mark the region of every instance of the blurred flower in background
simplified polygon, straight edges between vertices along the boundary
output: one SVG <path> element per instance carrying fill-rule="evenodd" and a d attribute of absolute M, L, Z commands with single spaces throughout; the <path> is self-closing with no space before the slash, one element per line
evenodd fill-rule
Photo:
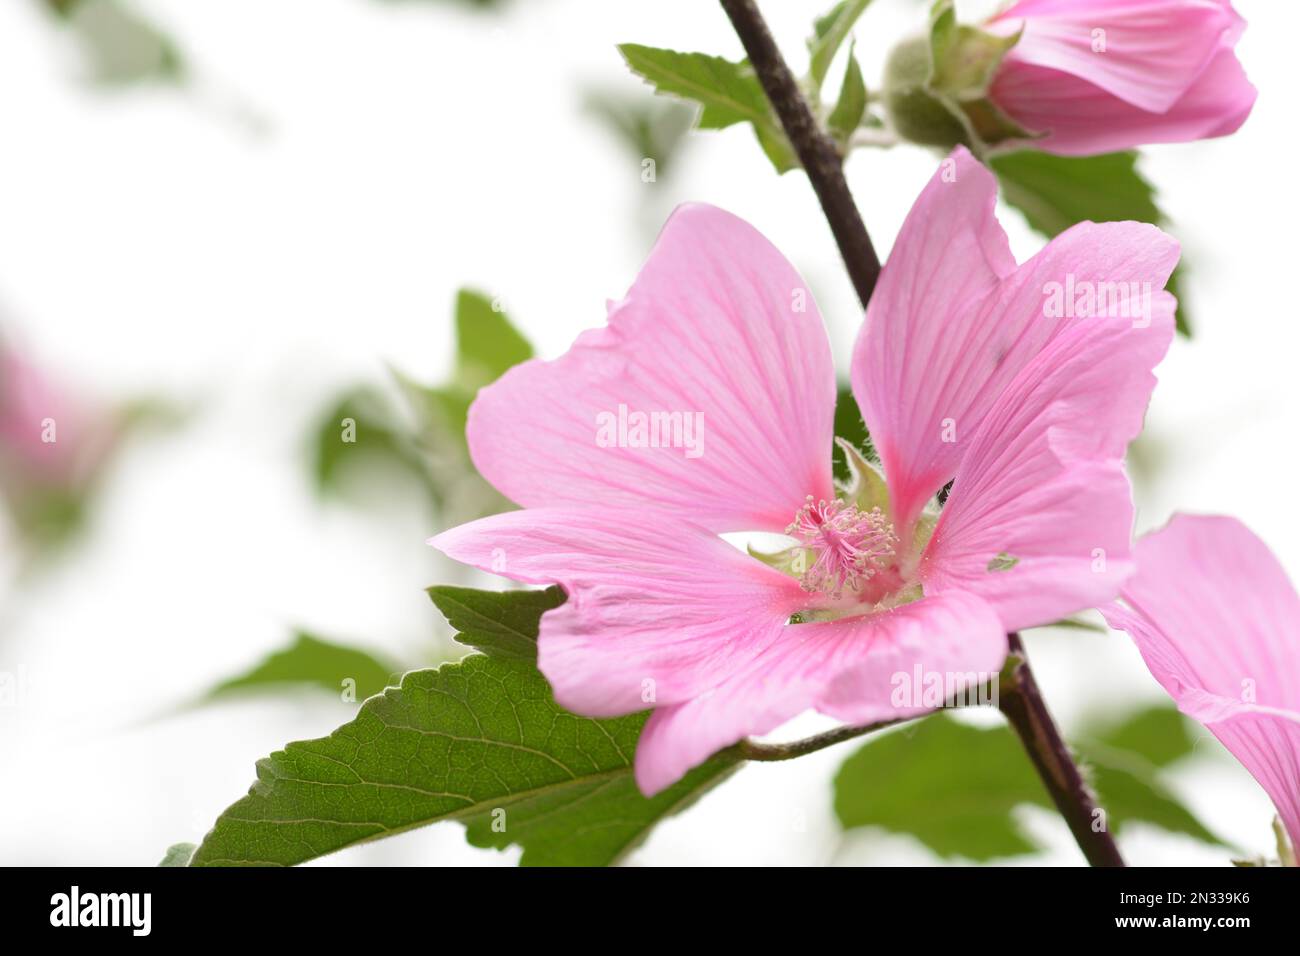
<path fill-rule="evenodd" d="M 0 342 L 0 489 L 9 516 L 27 547 L 41 550 L 64 541 L 80 526 L 86 505 L 104 465 L 120 437 L 123 422 L 108 409 L 96 405 L 7 344 Z"/>

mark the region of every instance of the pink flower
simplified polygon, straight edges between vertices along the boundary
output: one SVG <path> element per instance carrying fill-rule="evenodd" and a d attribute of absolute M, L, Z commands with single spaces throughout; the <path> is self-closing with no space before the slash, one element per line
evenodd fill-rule
<path fill-rule="evenodd" d="M 1143 537 L 1136 546 L 1137 573 L 1122 586 L 1123 605 L 1112 604 L 1102 610 L 1110 625 L 1131 634 L 1151 672 L 1183 712 L 1204 724 L 1253 775 L 1272 799 L 1294 846 L 1300 846 L 1300 600 L 1274 554 L 1252 532 L 1233 518 L 1178 515 L 1164 528 Z"/>
<path fill-rule="evenodd" d="M 1022 0 L 993 19 L 991 29 L 1004 34 L 1024 27 L 1022 36 L 1003 61 L 989 92 L 991 100 L 1025 129 L 1046 134 L 1034 147 L 1062 155 L 1096 154 L 1150 143 L 1181 142 L 1226 135 L 1240 128 L 1253 106 L 1257 94 L 1232 51 L 1246 24 L 1227 0 Z"/>
<path fill-rule="evenodd" d="M 857 492 L 836 496 L 830 462 L 836 385 L 827 336 L 815 305 L 794 268 L 752 226 L 714 207 L 687 205 L 673 214 L 627 297 L 610 309 L 607 327 L 585 332 L 561 359 L 523 363 L 481 392 L 470 413 L 468 436 L 474 462 L 493 485 L 525 508 L 448 530 L 430 542 L 455 559 L 531 584 L 561 584 L 569 599 L 541 620 L 538 661 L 560 704 L 583 715 L 612 716 L 654 708 L 635 756 L 637 781 L 646 794 L 658 792 L 719 749 L 749 735 L 765 734 L 810 707 L 853 725 L 930 710 L 914 700 L 892 701 L 898 674 L 940 675 L 962 687 L 1001 668 L 1008 630 L 1044 623 L 1113 598 L 1128 572 L 1132 508 L 1120 457 L 1141 423 L 1157 364 L 1172 338 L 1173 298 L 1160 290 L 1178 258 L 1177 243 L 1150 224 L 1080 224 L 1019 267 L 994 216 L 996 182 L 963 148 L 932 178 L 905 222 L 865 320 L 852 360 L 852 388 L 883 462 L 886 483 L 869 470 Z M 1066 282 L 1147 283 L 1150 320 L 1066 316 L 1044 306 L 1046 287 Z M 633 414 L 672 411 L 703 426 L 697 456 L 673 440 L 638 442 Z M 737 531 L 789 532 L 795 539 L 791 574 L 754 559 L 718 536 Z M 926 504 L 954 476 L 956 482 L 937 525 Z"/>

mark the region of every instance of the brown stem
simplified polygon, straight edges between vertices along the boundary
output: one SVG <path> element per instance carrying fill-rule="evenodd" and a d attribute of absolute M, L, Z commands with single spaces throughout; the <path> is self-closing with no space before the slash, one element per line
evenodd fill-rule
<path fill-rule="evenodd" d="M 753 761 L 777 761 L 793 759 L 869 733 L 905 722 L 914 718 L 897 718 L 860 726 L 845 726 L 793 742 L 766 744 L 747 739 L 742 739 L 737 746 L 741 758 Z"/>
<path fill-rule="evenodd" d="M 1010 653 L 1000 688 L 999 707 L 1017 733 L 1051 797 L 1091 866 L 1119 867 L 1125 865 L 1117 846 L 1110 834 L 1105 815 L 1083 778 L 1043 699 L 1029 665 L 1025 650 L 1018 634 L 1008 634 Z"/>
<path fill-rule="evenodd" d="M 870 299 L 881 270 L 879 259 L 850 192 L 842 170 L 842 158 L 834 143 L 818 124 L 753 0 L 721 0 L 721 5 L 730 19 L 763 88 L 814 189 L 844 260 L 849 275 L 864 309 Z"/>

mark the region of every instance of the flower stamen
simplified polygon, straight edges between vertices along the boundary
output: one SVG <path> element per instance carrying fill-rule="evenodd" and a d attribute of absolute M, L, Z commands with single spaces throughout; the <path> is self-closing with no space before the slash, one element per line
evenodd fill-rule
<path fill-rule="evenodd" d="M 854 505 L 838 501 L 815 500 L 810 495 L 785 532 L 798 539 L 802 547 L 812 552 L 811 565 L 802 572 L 801 585 L 806 591 L 826 593 L 838 599 L 846 589 L 857 590 L 864 581 L 886 566 L 894 554 L 897 540 L 893 527 L 878 507 L 863 512 Z"/>

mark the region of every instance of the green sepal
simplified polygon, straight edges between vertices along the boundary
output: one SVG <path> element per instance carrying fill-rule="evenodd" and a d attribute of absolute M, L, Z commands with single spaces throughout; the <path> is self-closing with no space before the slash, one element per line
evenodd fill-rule
<path fill-rule="evenodd" d="M 840 490 L 843 500 L 856 506 L 860 512 L 877 508 L 886 515 L 890 514 L 890 499 L 887 484 L 881 471 L 860 452 L 854 445 L 842 438 L 836 436 L 835 443 L 843 453 L 849 472 L 849 482 Z"/>
<path fill-rule="evenodd" d="M 886 70 L 886 103 L 900 136 L 915 142 L 947 148 L 963 143 L 980 156 L 1003 144 L 1031 141 L 1039 135 L 1017 124 L 988 97 L 988 90 L 1005 56 L 1020 41 L 1020 31 L 1003 37 L 957 22 L 952 0 L 937 0 L 931 9 L 929 35 L 900 44 L 891 55 Z"/>

